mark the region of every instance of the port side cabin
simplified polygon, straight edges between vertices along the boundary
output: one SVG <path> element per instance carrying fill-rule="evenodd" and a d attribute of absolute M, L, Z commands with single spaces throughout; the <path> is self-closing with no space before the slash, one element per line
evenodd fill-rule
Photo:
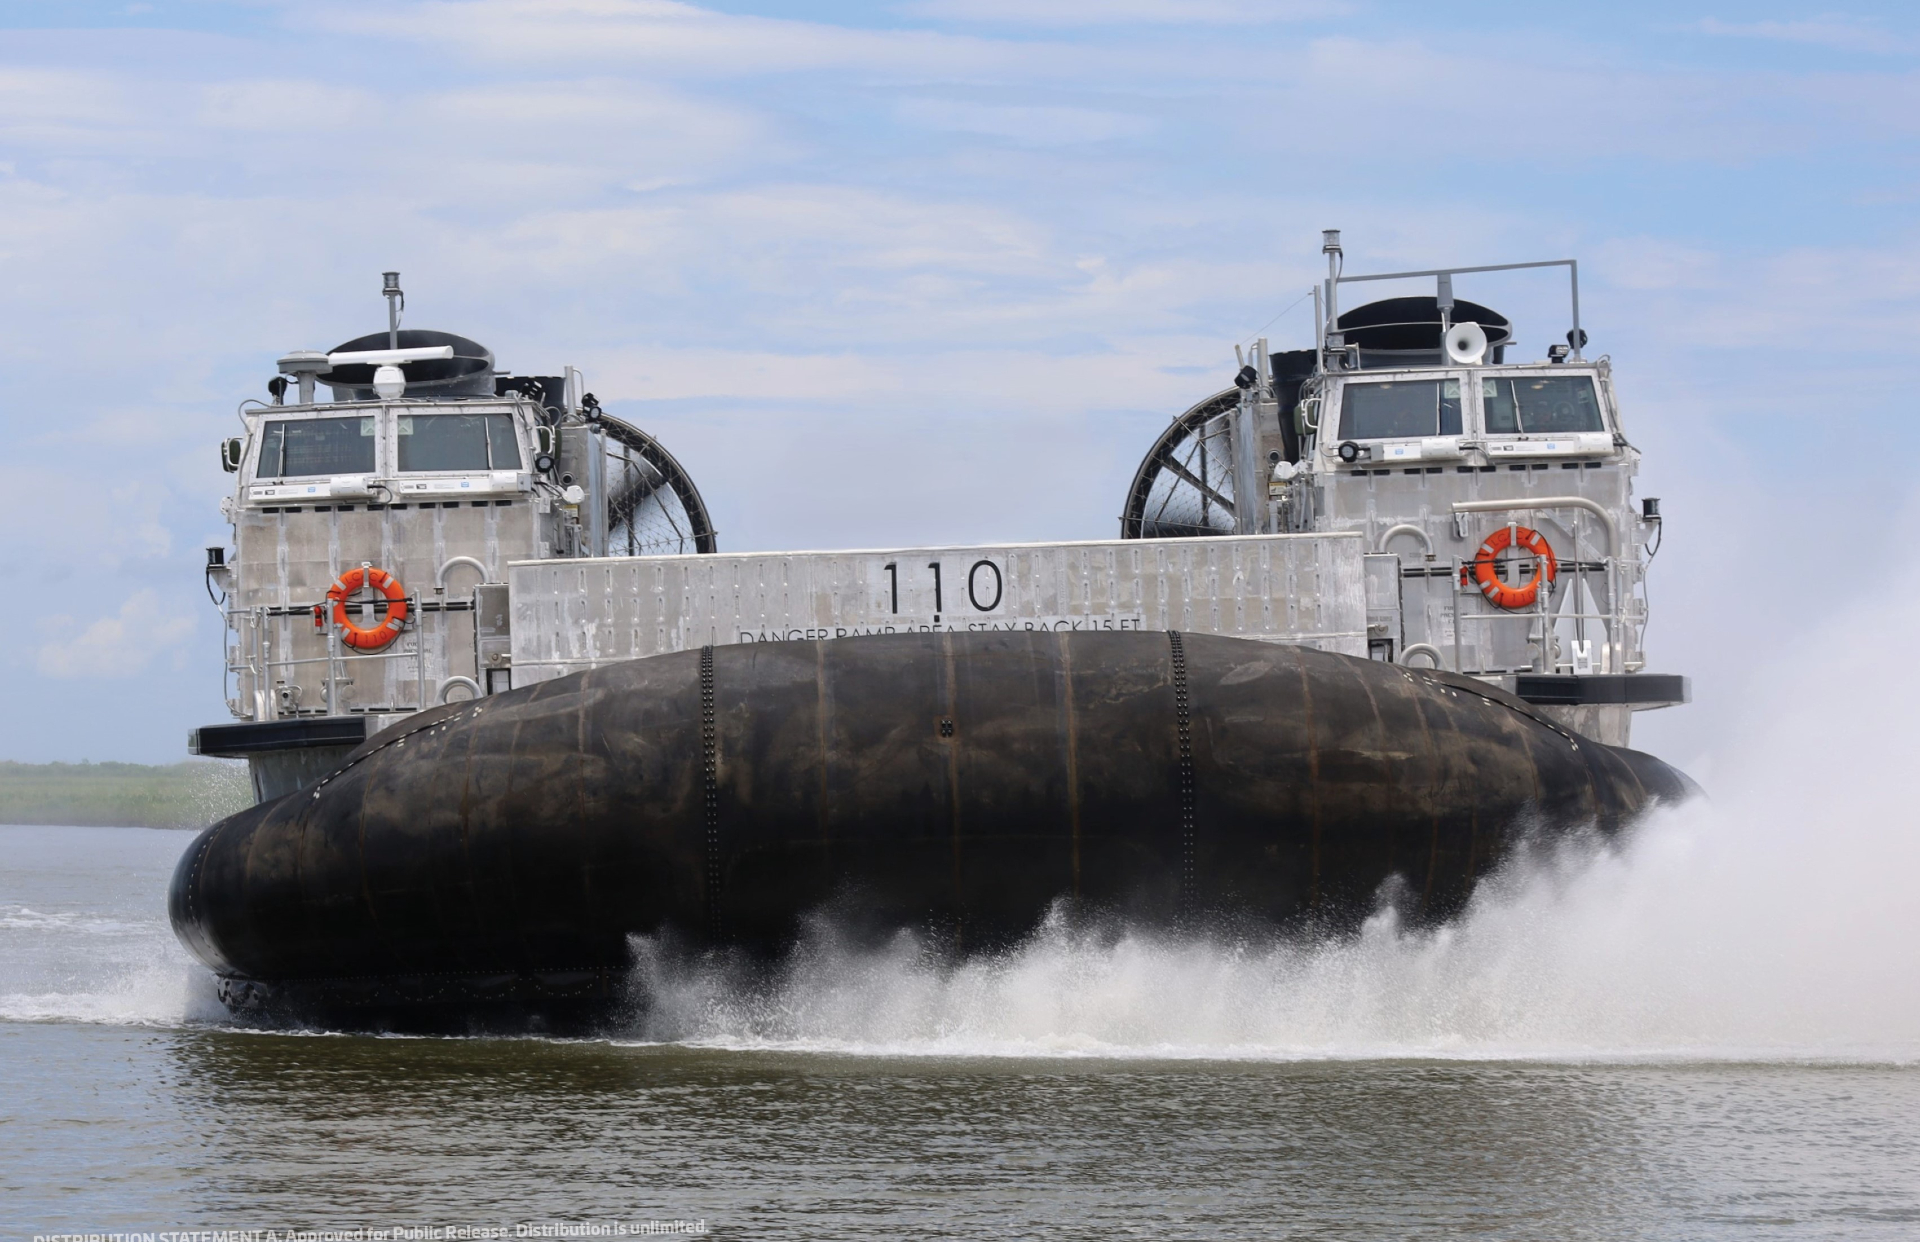
<path fill-rule="evenodd" d="M 339 750 L 394 716 L 437 703 L 451 683 L 473 686 L 476 585 L 504 581 L 508 562 L 551 556 L 568 533 L 561 498 L 537 481 L 536 459 L 550 449 L 550 434 L 534 401 L 507 396 L 497 400 L 352 401 L 255 407 L 245 412 L 246 433 L 231 450 L 237 487 L 222 506 L 233 526 L 232 553 L 211 577 L 225 592 L 227 701 L 236 719 L 257 723 L 335 720 L 333 745 L 284 748 L 281 761 L 312 767 L 338 759 Z M 336 620 L 374 632 L 397 616 L 394 636 L 375 646 L 357 650 Z M 283 723 L 261 736 L 284 742 L 314 731 Z M 387 590 L 351 578 L 363 565 L 386 578 Z"/>

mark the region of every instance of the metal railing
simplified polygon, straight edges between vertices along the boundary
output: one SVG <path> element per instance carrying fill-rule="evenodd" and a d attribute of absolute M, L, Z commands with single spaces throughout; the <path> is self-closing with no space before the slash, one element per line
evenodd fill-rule
<path fill-rule="evenodd" d="M 307 710 L 282 711 L 276 689 L 282 684 L 300 685 L 290 674 L 303 667 L 326 666 L 321 682 L 325 697 L 324 710 L 327 715 L 340 715 L 340 689 L 357 681 L 346 673 L 355 666 L 384 665 L 408 660 L 415 665 L 415 703 L 369 704 L 363 711 L 418 711 L 429 705 L 427 698 L 427 634 L 418 627 L 409 628 L 395 642 L 396 647 L 408 636 L 413 640 L 402 648 L 364 654 L 348 654 L 340 644 L 337 632 L 328 626 L 325 654 L 310 656 L 275 655 L 271 622 L 290 618 L 293 611 L 266 606 L 223 610 L 228 628 L 241 640 L 228 650 L 225 675 L 252 679 L 253 720 L 274 720 L 286 715 L 312 714 Z M 419 607 L 415 597 L 408 597 L 409 610 Z M 245 654 L 238 662 L 233 658 L 236 650 Z M 243 627 L 251 632 L 251 642 L 243 633 Z"/>
<path fill-rule="evenodd" d="M 1640 664 L 1637 633 L 1630 635 L 1626 599 L 1638 576 L 1639 564 L 1621 557 L 1621 538 L 1612 513 L 1598 502 L 1583 496 L 1551 496 L 1528 499 L 1461 501 L 1451 503 L 1452 513 L 1511 513 L 1517 515 L 1556 510 L 1585 512 L 1597 520 L 1606 539 L 1606 557 L 1600 562 L 1605 591 L 1605 607 L 1586 611 L 1577 607 L 1577 596 L 1581 590 L 1593 594 L 1587 563 L 1582 557 L 1580 522 L 1567 522 L 1572 544 L 1567 564 L 1574 569 L 1572 588 L 1576 606 L 1568 611 L 1556 583 L 1544 582 L 1531 608 L 1516 610 L 1497 609 L 1484 612 L 1463 612 L 1458 605 L 1462 594 L 1480 594 L 1466 586 L 1465 570 L 1472 562 L 1455 559 L 1453 616 L 1455 671 L 1465 671 L 1461 656 L 1461 636 L 1464 622 L 1524 621 L 1530 628 L 1528 640 L 1536 652 L 1533 671 L 1556 671 L 1562 663 L 1553 656 L 1554 633 L 1561 621 L 1573 623 L 1573 642 L 1588 650 L 1587 623 L 1596 621 L 1605 633 L 1598 666 L 1601 672 L 1636 671 Z"/>
<path fill-rule="evenodd" d="M 1466 648 L 1480 649 L 1481 644 L 1465 642 L 1467 624 L 1493 625 L 1504 623 L 1526 627 L 1525 644 L 1531 649 L 1530 672 L 1582 671 L 1580 664 L 1591 662 L 1591 671 L 1603 673 L 1637 672 L 1644 664 L 1641 647 L 1644 618 L 1628 606 L 1632 566 L 1612 556 L 1601 561 L 1563 562 L 1561 579 L 1543 585 L 1534 602 L 1524 609 L 1506 609 L 1491 605 L 1470 611 L 1461 606 L 1462 599 L 1482 600 L 1482 592 L 1470 584 L 1475 561 L 1454 557 L 1451 570 L 1452 671 L 1474 674 L 1508 673 L 1522 670 L 1468 659 Z M 1576 601 L 1581 590 L 1594 595 L 1594 575 L 1606 583 L 1606 600 L 1592 608 L 1580 608 Z M 1572 625 L 1573 657 L 1556 657 L 1554 650 L 1562 625 Z M 1597 652 L 1592 650 L 1588 624 L 1599 627 L 1601 642 Z"/>
<path fill-rule="evenodd" d="M 355 668 L 412 662 L 415 691 L 412 702 L 352 704 L 348 710 L 387 713 L 416 712 L 444 701 L 449 690 L 461 686 L 473 691 L 482 678 L 476 651 L 474 677 L 451 674 L 450 613 L 474 611 L 474 601 L 449 601 L 445 598 L 447 571 L 466 563 L 487 576 L 486 567 L 474 558 L 462 556 L 450 559 L 437 573 L 436 601 L 423 601 L 417 594 L 405 597 L 409 615 L 415 618 L 385 651 L 362 653 L 344 650 L 335 627 L 326 625 L 324 654 L 301 656 L 275 653 L 275 632 L 327 605 L 223 607 L 223 622 L 235 640 L 226 647 L 223 674 L 223 696 L 238 714 L 243 690 L 228 691 L 235 677 L 251 684 L 251 720 L 268 721 L 291 715 L 342 714 L 341 690 L 359 680 L 349 675 Z M 298 687 L 297 669 L 324 665 L 322 706 L 282 708 L 278 691 L 283 684 Z M 440 657 L 449 675 L 429 689 L 429 645 L 437 637 Z M 425 624 L 428 615 L 440 618 L 431 636 Z"/>

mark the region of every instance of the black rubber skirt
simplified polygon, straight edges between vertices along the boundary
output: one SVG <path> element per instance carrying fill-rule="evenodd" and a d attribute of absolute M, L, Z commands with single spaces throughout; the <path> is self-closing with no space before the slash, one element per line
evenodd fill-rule
<path fill-rule="evenodd" d="M 300 996 L 332 1008 L 599 1003 L 616 994 L 636 934 L 778 951 L 816 911 L 871 929 L 919 927 L 963 950 L 1003 945 L 1028 933 L 1053 908 L 1162 926 L 1249 923 L 1336 928 L 1367 912 L 1390 881 L 1416 917 L 1446 918 L 1524 834 L 1617 830 L 1653 804 L 1687 796 L 1692 783 L 1659 760 L 1573 735 L 1514 697 L 1467 678 L 1279 645 L 1205 635 L 1141 632 L 894 635 L 717 647 L 621 663 L 424 713 L 373 737 L 316 785 L 212 825 L 181 859 L 169 896 L 174 930 L 240 1009 Z"/>

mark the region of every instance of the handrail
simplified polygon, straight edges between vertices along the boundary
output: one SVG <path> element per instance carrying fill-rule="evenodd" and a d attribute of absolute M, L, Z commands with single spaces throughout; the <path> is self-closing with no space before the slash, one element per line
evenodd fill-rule
<path fill-rule="evenodd" d="M 487 566 L 475 557 L 460 555 L 451 558 L 440 567 L 436 575 L 436 586 L 443 590 L 446 586 L 447 574 L 452 568 L 463 564 L 471 566 L 480 572 L 483 584 L 488 581 L 490 572 Z"/>
<path fill-rule="evenodd" d="M 1619 536 L 1614 527 L 1612 515 L 1600 504 L 1586 497 L 1572 496 L 1550 496 L 1524 500 L 1489 500 L 1452 502 L 1451 509 L 1455 513 L 1478 512 L 1501 512 L 1561 508 L 1575 508 L 1589 512 L 1599 518 L 1608 538 L 1608 551 L 1610 556 L 1619 555 Z"/>
<path fill-rule="evenodd" d="M 1456 513 L 1479 512 L 1508 512 L 1572 508 L 1588 512 L 1597 517 L 1606 535 L 1608 546 L 1607 586 L 1609 609 L 1601 618 L 1609 648 L 1616 651 L 1624 664 L 1625 619 L 1618 576 L 1620 537 L 1614 526 L 1612 514 L 1598 503 L 1583 496 L 1548 496 L 1525 500 L 1493 500 L 1453 502 L 1450 509 Z M 1458 622 L 1467 618 L 1456 616 L 1456 647 L 1459 633 Z"/>
<path fill-rule="evenodd" d="M 1419 539 L 1423 547 L 1426 559 L 1430 561 L 1436 558 L 1432 538 L 1423 527 L 1408 523 L 1401 523 L 1388 528 L 1378 540 L 1377 551 L 1383 555 L 1390 540 L 1400 534 L 1410 534 Z"/>
<path fill-rule="evenodd" d="M 1563 266 L 1569 268 L 1572 326 L 1569 339 L 1572 360 L 1583 361 L 1580 353 L 1583 343 L 1580 325 L 1577 262 L 1571 259 L 1555 260 L 1416 271 L 1354 275 L 1331 275 L 1330 284 L 1336 289 L 1339 284 L 1433 276 L 1450 278 L 1454 275 L 1558 267 Z M 1329 318 L 1333 318 L 1332 309 L 1329 305 Z"/>
<path fill-rule="evenodd" d="M 1435 646 L 1425 643 L 1415 643 L 1407 646 L 1401 651 L 1398 663 L 1411 667 L 1406 661 L 1417 655 L 1425 655 L 1430 659 L 1435 669 L 1445 669 L 1445 664 L 1440 652 Z"/>
<path fill-rule="evenodd" d="M 475 679 L 459 675 L 448 678 L 440 684 L 436 697 L 438 702 L 444 704 L 448 701 L 446 696 L 450 690 L 458 686 L 466 686 L 470 691 L 473 699 L 478 699 L 484 697 L 484 693 Z"/>

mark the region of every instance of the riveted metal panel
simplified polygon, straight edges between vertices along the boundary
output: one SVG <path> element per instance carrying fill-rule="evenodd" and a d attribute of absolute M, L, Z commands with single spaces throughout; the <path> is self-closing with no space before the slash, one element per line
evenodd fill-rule
<path fill-rule="evenodd" d="M 1292 643 L 1355 656 L 1366 655 L 1366 605 L 1360 536 L 1342 533 L 869 550 L 524 561 L 510 565 L 512 660 L 519 686 L 616 661 L 706 646 L 916 632 L 1183 630 Z"/>

